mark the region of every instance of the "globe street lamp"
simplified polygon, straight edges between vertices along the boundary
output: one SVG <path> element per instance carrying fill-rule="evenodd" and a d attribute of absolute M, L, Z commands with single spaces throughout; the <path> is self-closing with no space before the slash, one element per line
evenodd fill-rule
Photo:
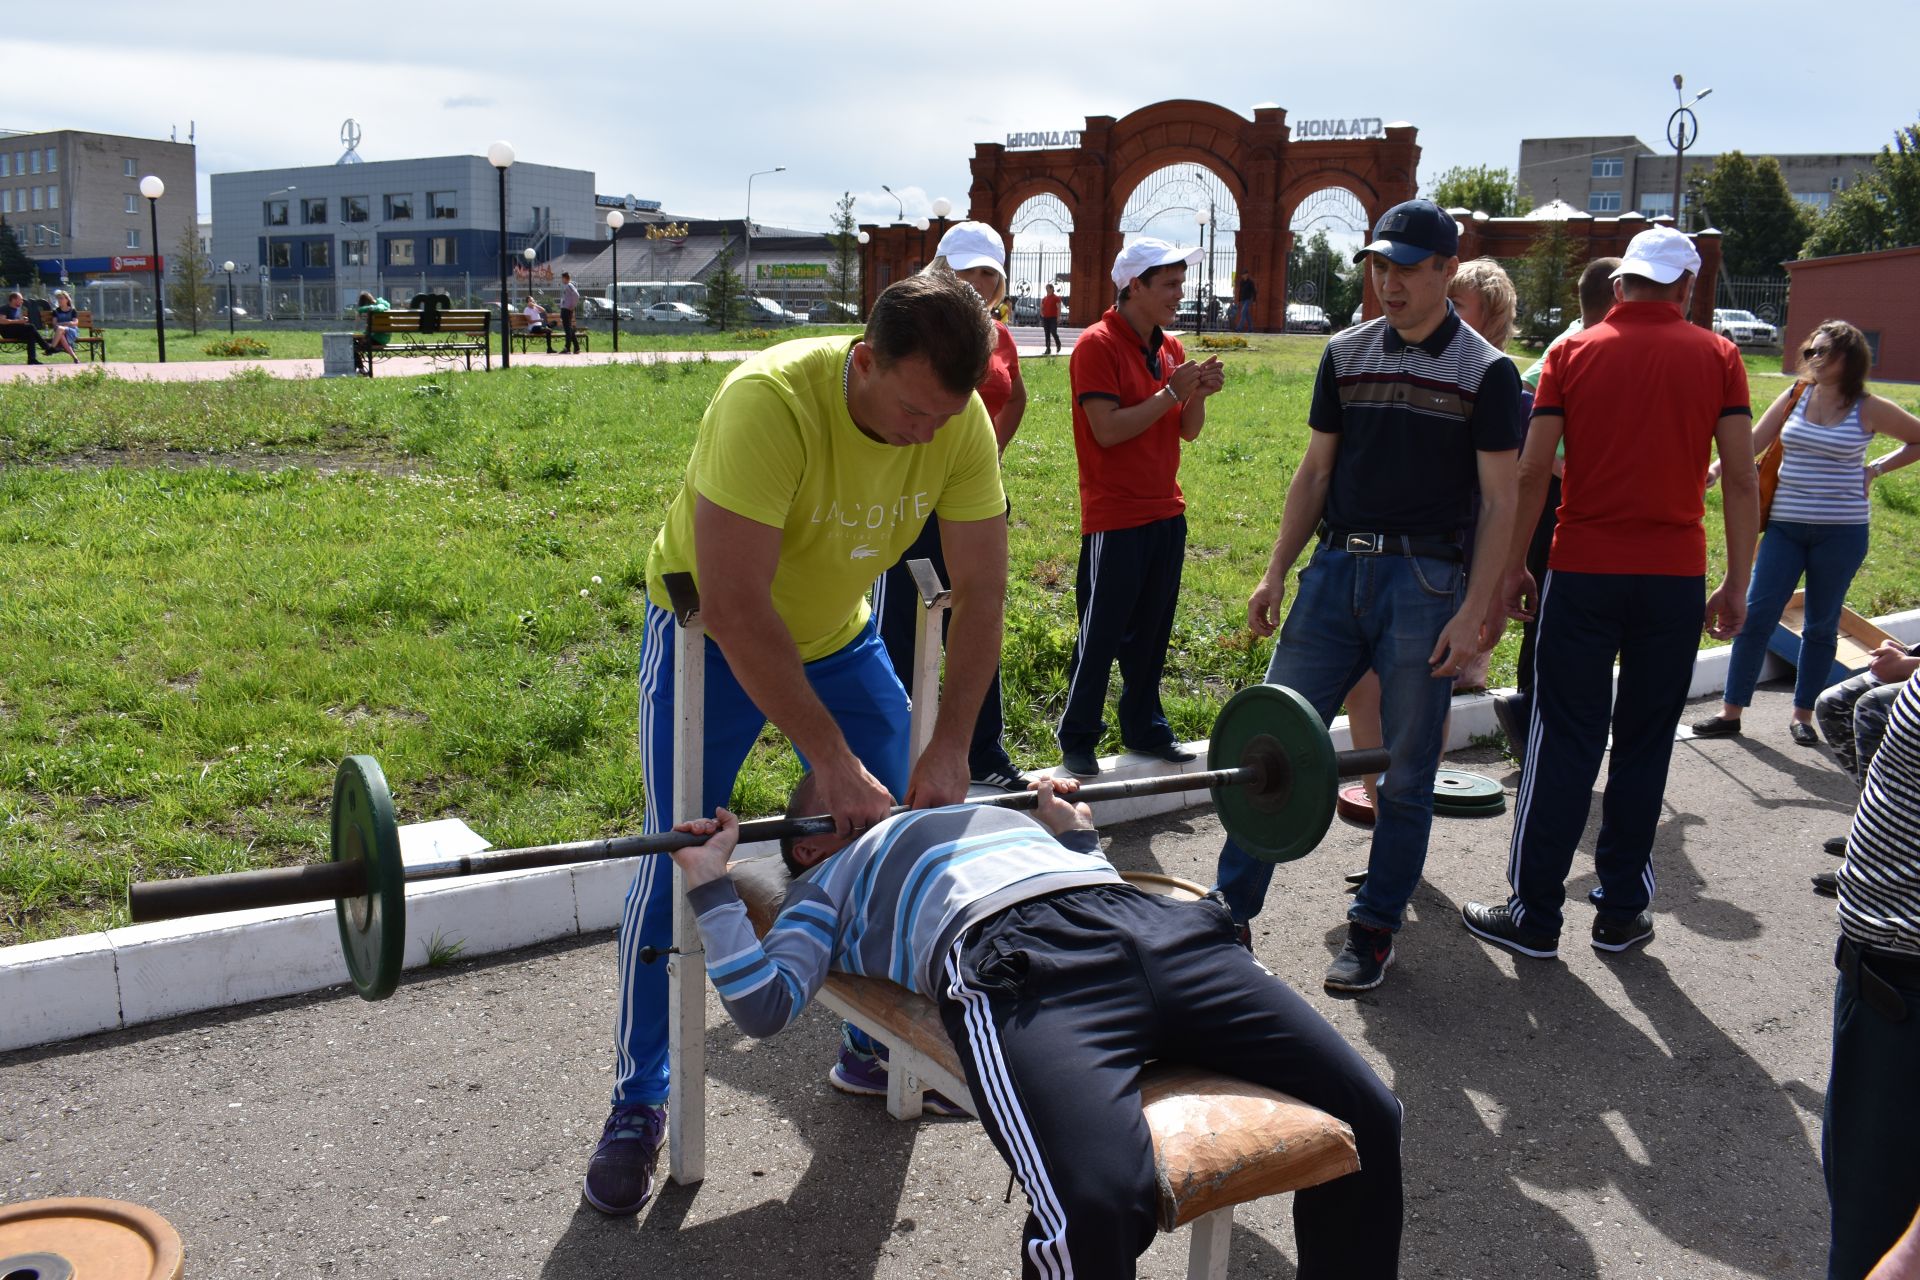
<path fill-rule="evenodd" d="M 528 276 L 527 286 L 525 292 L 526 300 L 531 302 L 533 298 L 534 267 L 537 255 L 535 249 L 531 246 L 527 246 L 523 251 L 522 255 L 525 262 Z"/>
<path fill-rule="evenodd" d="M 619 350 L 619 310 L 618 291 L 619 275 L 617 267 L 618 243 L 619 233 L 625 222 L 625 215 L 618 209 L 609 212 L 606 218 L 612 244 L 612 274 L 609 294 L 611 302 L 613 349 L 616 354 Z"/>
<path fill-rule="evenodd" d="M 502 304 L 502 340 L 501 361 L 503 370 L 509 367 L 510 344 L 506 339 L 508 330 L 507 313 L 510 306 L 508 288 L 507 208 L 506 191 L 507 169 L 514 163 L 515 155 L 513 147 L 505 141 L 496 141 L 487 147 L 486 156 L 489 163 L 495 167 L 498 175 L 499 209 L 498 233 L 499 237 L 499 263 Z"/>
<path fill-rule="evenodd" d="M 935 199 L 931 204 L 932 217 L 943 222 L 947 219 L 953 208 L 952 201 L 943 196 Z"/>
<path fill-rule="evenodd" d="M 153 251 L 152 255 L 155 286 L 155 319 L 159 362 L 164 363 L 166 359 L 164 324 L 164 314 L 162 261 L 158 251 L 157 214 L 157 202 L 164 195 L 165 184 L 158 176 L 150 174 L 142 178 L 139 184 L 140 194 L 149 200 L 150 224 Z"/>
<path fill-rule="evenodd" d="M 769 170 L 756 172 L 748 175 L 745 232 L 745 247 L 743 275 L 747 287 L 746 291 L 749 298 L 754 296 L 751 265 L 752 243 L 751 196 L 753 178 L 785 171 L 786 166 L 777 166 Z"/>
<path fill-rule="evenodd" d="M 234 292 L 232 275 L 235 269 L 235 262 L 228 260 L 223 263 L 222 268 L 227 277 L 228 293 L 229 330 L 230 336 L 235 332 L 234 297 Z"/>

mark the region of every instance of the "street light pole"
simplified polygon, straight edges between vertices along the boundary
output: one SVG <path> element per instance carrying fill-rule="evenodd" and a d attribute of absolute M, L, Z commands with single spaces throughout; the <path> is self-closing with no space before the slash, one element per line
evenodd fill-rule
<path fill-rule="evenodd" d="M 499 207 L 498 225 L 499 245 L 499 264 L 501 291 L 501 362 L 503 370 L 509 367 L 510 343 L 507 339 L 509 299 L 508 288 L 507 200 L 506 186 L 507 169 L 514 163 L 514 148 L 506 141 L 497 141 L 489 145 L 486 154 L 488 160 L 496 169 L 498 175 Z"/>
<path fill-rule="evenodd" d="M 905 223 L 904 210 L 904 204 L 900 197 L 893 191 L 891 187 L 883 183 L 882 188 L 888 195 L 895 199 L 899 210 L 897 221 Z"/>
<path fill-rule="evenodd" d="M 1209 279 L 1211 265 L 1210 256 L 1208 272 L 1202 274 L 1201 291 L 1204 296 L 1197 297 L 1196 318 L 1196 334 L 1204 334 L 1207 305 L 1211 297 L 1211 283 Z M 1198 226 L 1198 235 L 1201 241 L 1205 241 L 1212 213 L 1211 202 L 1208 208 L 1197 210 L 1195 215 Z"/>
<path fill-rule="evenodd" d="M 232 273 L 235 269 L 235 262 L 228 260 L 223 263 L 223 270 L 227 278 L 228 294 L 229 331 L 231 336 L 235 331 L 234 294 Z"/>
<path fill-rule="evenodd" d="M 1687 101 L 1683 101 L 1683 76 L 1675 73 L 1673 80 L 1678 105 L 1668 121 L 1668 140 L 1676 151 L 1676 159 L 1673 190 L 1673 214 L 1676 229 L 1685 230 L 1681 215 L 1684 159 L 1685 152 L 1697 138 L 1698 130 L 1697 119 L 1690 108 L 1714 92 L 1711 88 L 1705 89 Z"/>
<path fill-rule="evenodd" d="M 612 276 L 609 291 L 612 308 L 612 323 L 613 349 L 616 354 L 619 350 L 619 304 L 618 293 L 619 275 L 617 267 L 618 261 L 618 237 L 625 220 L 624 214 L 618 209 L 608 212 L 606 220 L 611 234 Z"/>
<path fill-rule="evenodd" d="M 155 281 L 155 320 L 159 362 L 164 363 L 166 359 L 164 316 L 163 276 L 157 229 L 157 202 L 164 194 L 165 184 L 158 176 L 150 174 L 142 178 L 139 185 L 140 194 L 149 200 L 150 228 L 152 239 L 153 272 Z"/>
<path fill-rule="evenodd" d="M 758 171 L 749 175 L 747 181 L 747 191 L 743 277 L 746 283 L 746 292 L 749 299 L 754 298 L 751 266 L 752 244 L 751 198 L 753 178 L 785 171 L 786 166 L 782 165 L 765 171 Z"/>
<path fill-rule="evenodd" d="M 534 289 L 534 268 L 537 256 L 536 250 L 531 246 L 527 246 L 523 251 L 522 255 L 527 267 L 528 279 L 525 291 L 525 297 L 528 302 L 533 301 Z"/>

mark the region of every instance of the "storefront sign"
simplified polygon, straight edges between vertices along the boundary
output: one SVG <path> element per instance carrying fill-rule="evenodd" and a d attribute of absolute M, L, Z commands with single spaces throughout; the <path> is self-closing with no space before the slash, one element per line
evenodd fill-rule
<path fill-rule="evenodd" d="M 1385 136 L 1384 124 L 1380 118 L 1357 118 L 1300 120 L 1290 122 L 1291 136 L 1295 141 L 1376 138 Z"/>
<path fill-rule="evenodd" d="M 807 279 L 826 279 L 827 269 L 825 263 L 754 263 L 755 279 L 768 280 Z"/>
<path fill-rule="evenodd" d="M 150 273 L 154 271 L 156 262 L 162 262 L 158 255 L 136 255 L 132 256 L 116 256 L 111 259 L 111 270 L 115 272 Z"/>
<path fill-rule="evenodd" d="M 1024 132 L 1007 134 L 1005 146 L 1009 149 L 1057 148 L 1080 146 L 1082 131 L 1077 129 L 1069 129 L 1046 132 Z"/>
<path fill-rule="evenodd" d="M 646 225 L 645 238 L 651 240 L 669 239 L 682 240 L 688 237 L 689 231 L 686 223 L 656 223 Z"/>

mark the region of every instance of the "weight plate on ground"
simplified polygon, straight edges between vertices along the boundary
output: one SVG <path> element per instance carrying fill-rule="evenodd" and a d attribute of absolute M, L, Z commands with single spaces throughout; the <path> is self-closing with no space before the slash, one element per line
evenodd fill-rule
<path fill-rule="evenodd" d="M 1320 844 L 1332 822 L 1339 776 L 1335 752 L 1324 722 L 1305 699 L 1294 690 L 1264 683 L 1241 690 L 1222 708 L 1211 735 L 1208 768 L 1265 767 L 1267 780 L 1211 789 L 1222 824 L 1241 849 L 1256 859 L 1276 864 L 1300 858 Z"/>
<path fill-rule="evenodd" d="M 1507 807 L 1504 797 L 1500 797 L 1491 804 L 1480 804 L 1464 805 L 1436 799 L 1434 811 L 1437 816 L 1476 818 L 1497 816 L 1504 813 Z"/>
<path fill-rule="evenodd" d="M 1436 806 L 1444 803 L 1455 808 L 1478 807 L 1504 808 L 1504 790 L 1498 782 L 1474 773 L 1456 770 L 1443 769 L 1436 772 L 1434 792 Z"/>
<path fill-rule="evenodd" d="M 338 899 L 336 906 L 342 948 L 353 985 L 364 1000 L 383 999 L 393 992 L 401 972 L 405 938 L 405 880 L 392 799 L 381 768 L 371 756 L 357 755 L 344 758 L 338 770 L 333 794 L 331 844 L 333 861 L 365 860 L 367 893 L 364 897 Z"/>
<path fill-rule="evenodd" d="M 1372 827 L 1375 822 L 1375 810 L 1364 783 L 1355 782 L 1341 787 L 1337 794 L 1336 808 L 1339 816 L 1355 824 Z"/>
<path fill-rule="evenodd" d="M 178 1280 L 182 1274 L 184 1250 L 179 1234 L 164 1218 L 143 1206 L 97 1198 L 42 1199 L 0 1208 L 0 1276 L 37 1275 L 49 1280 L 65 1276 L 136 1280 Z M 29 1262 L 37 1258 L 53 1258 L 54 1262 Z"/>

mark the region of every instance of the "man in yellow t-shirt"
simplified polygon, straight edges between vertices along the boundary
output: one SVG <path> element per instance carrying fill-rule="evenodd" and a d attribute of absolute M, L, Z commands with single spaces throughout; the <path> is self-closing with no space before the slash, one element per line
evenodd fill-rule
<path fill-rule="evenodd" d="M 693 573 L 707 633 L 702 817 L 729 801 L 736 774 L 768 719 L 786 735 L 816 778 L 819 801 L 844 834 L 857 832 L 885 817 L 898 796 L 917 808 L 957 803 L 967 794 L 970 731 L 1000 654 L 1007 558 L 1005 510 L 994 431 L 974 388 L 984 375 L 996 334 L 972 289 L 946 274 L 910 276 L 877 298 L 862 340 L 806 339 L 778 345 L 743 363 L 724 381 L 704 416 L 683 484 L 650 551 L 640 673 L 639 723 L 648 834 L 673 828 L 672 796 L 676 623 L 662 581 L 669 572 Z M 667 948 L 671 934 L 671 867 L 664 859 L 644 859 L 628 895 L 620 936 L 614 1105 L 587 1172 L 585 1198 L 605 1214 L 637 1214 L 651 1194 L 668 1086 L 666 966 L 640 963 L 642 947 Z M 908 702 L 870 618 L 867 592 L 879 570 L 893 564 L 931 518 L 938 518 L 953 580 L 945 691 L 930 742 L 908 775 Z M 846 1049 L 873 1067 L 872 1047 L 855 1035 Z M 844 1055 L 833 1082 L 845 1091 L 872 1092 L 843 1082 Z"/>

